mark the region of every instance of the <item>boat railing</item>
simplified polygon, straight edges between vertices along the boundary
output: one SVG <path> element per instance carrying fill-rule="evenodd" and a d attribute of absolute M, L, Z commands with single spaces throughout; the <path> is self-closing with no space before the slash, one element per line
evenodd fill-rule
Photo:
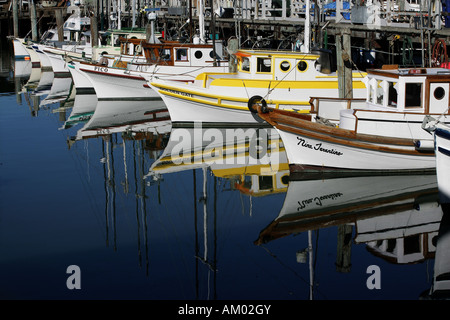
<path fill-rule="evenodd" d="M 360 98 L 343 98 L 321 97 L 311 97 L 309 102 L 311 107 L 311 113 L 315 113 L 318 117 L 328 119 L 334 121 L 338 121 L 339 117 L 340 111 L 346 109 L 352 109 L 356 108 L 361 107 L 366 103 L 366 99 Z"/>

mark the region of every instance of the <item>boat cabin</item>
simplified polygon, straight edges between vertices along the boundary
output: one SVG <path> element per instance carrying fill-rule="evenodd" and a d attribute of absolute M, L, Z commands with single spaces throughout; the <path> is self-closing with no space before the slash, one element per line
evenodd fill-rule
<path fill-rule="evenodd" d="M 392 111 L 405 112 L 432 113 L 448 113 L 448 109 L 450 102 L 450 70 L 442 68 L 430 68 L 400 69 L 396 67 L 386 66 L 384 68 L 375 70 L 369 70 L 367 76 L 364 80 L 367 88 L 367 95 L 366 100 L 368 107 L 373 108 L 391 109 Z"/>
<path fill-rule="evenodd" d="M 246 78 L 263 79 L 294 81 L 304 80 L 306 78 L 310 79 L 314 77 L 331 73 L 330 65 L 327 61 L 328 57 L 324 52 L 310 53 L 274 51 L 258 50 L 240 50 L 235 53 L 237 60 L 237 70 L 240 75 Z"/>
<path fill-rule="evenodd" d="M 363 81 L 366 87 L 366 97 L 362 99 L 356 99 L 311 97 L 310 101 L 312 113 L 317 114 L 318 118 L 326 119 L 334 123 L 340 123 L 341 128 L 343 125 L 343 120 L 342 116 L 349 117 L 355 113 L 351 110 L 366 110 L 401 113 L 424 114 L 449 114 L 448 108 L 450 104 L 450 70 L 442 68 L 410 68 L 400 69 L 396 66 L 387 65 L 380 69 L 367 70 L 367 74 Z M 355 123 L 353 118 L 352 123 L 354 124 L 347 128 L 353 127 Z"/>
<path fill-rule="evenodd" d="M 212 65 L 214 58 L 214 53 L 212 44 L 188 44 L 175 41 L 162 41 L 159 43 L 149 43 L 144 40 L 134 39 L 125 39 L 121 38 L 121 54 L 129 54 L 131 47 L 134 47 L 137 52 L 142 53 L 147 64 L 155 64 L 173 66 L 197 66 L 201 67 L 209 64 Z M 223 65 L 225 62 L 223 51 L 223 46 L 220 42 L 215 44 L 215 52 L 217 65 Z"/>

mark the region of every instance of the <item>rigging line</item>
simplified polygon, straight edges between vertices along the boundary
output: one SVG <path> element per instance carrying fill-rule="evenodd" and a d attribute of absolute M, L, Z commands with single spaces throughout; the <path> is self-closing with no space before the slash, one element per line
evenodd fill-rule
<path fill-rule="evenodd" d="M 264 99 L 268 99 L 267 98 L 280 83 L 284 81 L 287 76 L 295 69 L 298 67 L 298 63 L 296 63 L 295 67 L 291 68 L 291 70 L 290 70 L 284 75 L 282 79 L 277 82 L 274 87 L 270 89 L 271 80 L 269 83 L 268 93 L 264 96 Z M 308 54 L 306 52 L 303 56 L 298 59 L 300 64 L 300 61 L 304 60 L 307 55 L 308 57 Z"/>
<path fill-rule="evenodd" d="M 86 194 L 91 208 L 99 224 L 103 227 L 103 223 L 104 221 L 98 216 L 97 212 L 100 212 L 100 208 L 98 207 L 97 203 L 98 202 L 93 200 L 94 191 L 91 188 L 91 184 L 87 182 L 86 181 L 83 174 L 81 174 L 81 170 L 82 164 L 81 166 L 80 156 L 76 157 L 71 153 L 73 152 L 69 152 L 70 156 L 75 163 L 75 169 L 79 176 L 81 181 L 82 186 Z M 102 227 L 101 231 L 103 234 L 104 230 Z"/>
<path fill-rule="evenodd" d="M 267 248 L 263 245 L 259 247 L 261 247 L 264 250 L 272 257 L 283 267 L 284 267 L 290 271 L 302 281 L 307 285 L 309 286 L 309 281 L 306 280 L 292 268 L 290 267 L 284 263 L 274 254 Z M 276 277 L 274 276 L 272 275 L 272 277 Z M 294 292 L 291 293 L 294 294 Z M 260 265 L 259 267 L 261 267 Z M 265 271 L 264 269 L 263 271 Z M 268 272 L 267 270 L 266 272 Z M 280 282 L 281 284 L 281 281 Z"/>
<path fill-rule="evenodd" d="M 248 98 L 250 98 L 246 87 L 245 84 L 244 80 L 242 80 L 243 85 L 246 92 Z"/>

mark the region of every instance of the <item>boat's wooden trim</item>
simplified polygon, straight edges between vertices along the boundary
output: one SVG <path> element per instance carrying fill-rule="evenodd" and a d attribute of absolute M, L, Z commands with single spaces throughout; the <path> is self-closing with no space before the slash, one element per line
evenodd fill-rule
<path fill-rule="evenodd" d="M 388 137 L 366 134 L 361 134 L 351 130 L 342 129 L 325 125 L 308 120 L 308 115 L 300 114 L 295 112 L 278 110 L 267 108 L 268 112 L 265 113 L 261 112 L 261 107 L 258 107 L 258 113 L 260 117 L 280 130 L 333 143 L 355 148 L 368 149 L 381 152 L 395 153 L 422 156 L 427 155 L 434 156 L 434 152 L 427 152 L 415 150 L 415 141 L 412 139 Z"/>

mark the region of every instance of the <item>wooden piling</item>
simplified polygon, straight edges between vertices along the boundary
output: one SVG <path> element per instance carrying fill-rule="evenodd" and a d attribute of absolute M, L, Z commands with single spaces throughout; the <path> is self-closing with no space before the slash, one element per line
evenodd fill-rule
<path fill-rule="evenodd" d="M 63 31 L 64 21 L 62 11 L 63 10 L 55 10 L 55 14 L 57 26 L 58 38 L 59 41 L 64 41 L 64 29 Z"/>
<path fill-rule="evenodd" d="M 12 1 L 13 19 L 13 27 L 14 37 L 17 38 L 19 37 L 19 25 L 18 6 L 18 0 L 14 0 Z"/>
<path fill-rule="evenodd" d="M 339 95 L 340 98 L 353 98 L 352 79 L 352 73 L 351 50 L 351 33 L 349 28 L 341 28 L 340 31 L 336 35 L 336 42 L 337 64 Z"/>
<path fill-rule="evenodd" d="M 36 43 L 39 39 L 38 40 L 37 23 L 36 6 L 34 2 L 35 1 L 31 1 L 29 8 L 30 12 L 31 27 L 32 37 L 32 41 L 36 41 Z"/>

